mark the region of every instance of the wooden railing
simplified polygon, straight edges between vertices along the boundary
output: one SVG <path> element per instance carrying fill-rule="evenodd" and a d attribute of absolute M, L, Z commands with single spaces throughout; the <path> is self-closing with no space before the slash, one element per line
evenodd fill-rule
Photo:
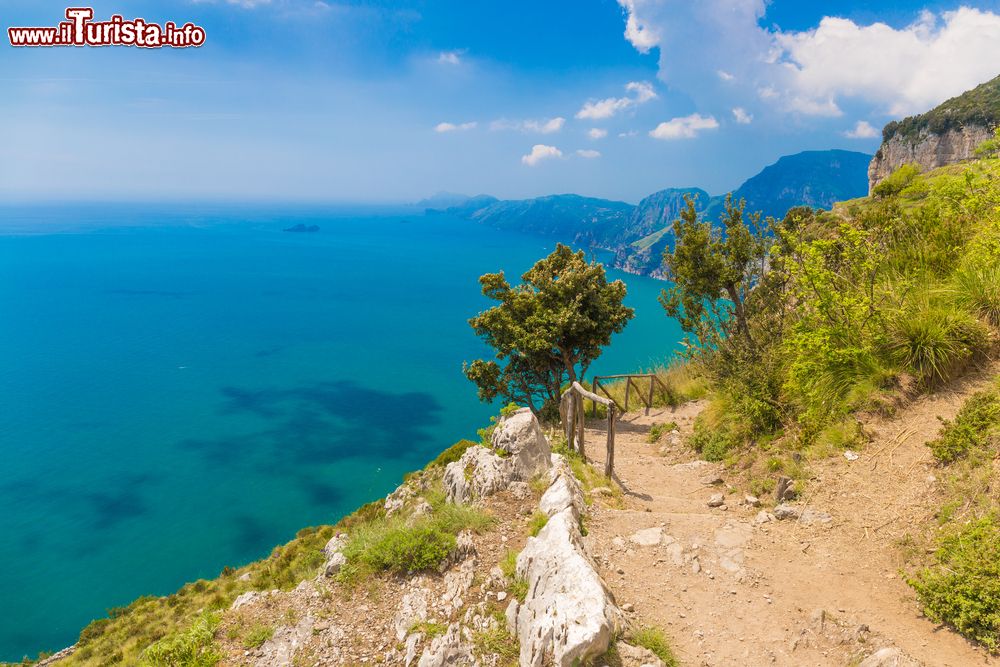
<path fill-rule="evenodd" d="M 593 394 L 597 394 L 599 390 L 618 407 L 623 414 L 628 411 L 630 393 L 633 387 L 645 408 L 645 414 L 649 415 L 649 411 L 653 406 L 655 389 L 657 384 L 664 393 L 669 391 L 665 384 L 654 374 L 625 374 L 619 375 L 594 376 L 593 381 Z M 621 406 L 601 383 L 606 380 L 622 380 L 626 381 L 624 401 L 625 405 Z M 649 390 L 644 394 L 639 385 L 640 379 L 649 379 Z M 597 402 L 592 402 L 592 416 L 596 416 L 597 408 Z M 603 405 L 606 401 L 600 401 Z"/>
<path fill-rule="evenodd" d="M 617 411 L 615 401 L 609 398 L 605 398 L 589 391 L 577 382 L 574 382 L 560 398 L 560 414 L 567 444 L 572 450 L 577 451 L 586 461 L 585 444 L 585 420 L 584 399 L 605 405 L 607 409 L 607 455 L 605 467 L 605 476 L 611 478 L 613 473 L 614 457 L 615 423 Z"/>

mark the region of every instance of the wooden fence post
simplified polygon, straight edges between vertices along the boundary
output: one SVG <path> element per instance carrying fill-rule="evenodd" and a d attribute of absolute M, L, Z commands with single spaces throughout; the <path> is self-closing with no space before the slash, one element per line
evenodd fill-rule
<path fill-rule="evenodd" d="M 567 442 L 567 446 L 571 451 L 575 451 L 574 439 L 575 431 L 574 423 L 575 417 L 575 399 L 571 392 L 567 392 L 562 399 L 566 405 L 566 415 L 564 423 L 564 429 Z"/>
<path fill-rule="evenodd" d="M 575 398 L 578 403 L 578 451 L 586 461 L 585 448 L 585 419 L 584 400 L 582 395 L 574 394 Z"/>
<path fill-rule="evenodd" d="M 615 406 L 611 404 L 608 408 L 607 442 L 607 450 L 605 472 L 607 478 L 611 479 L 613 474 L 614 458 L 615 422 Z"/>

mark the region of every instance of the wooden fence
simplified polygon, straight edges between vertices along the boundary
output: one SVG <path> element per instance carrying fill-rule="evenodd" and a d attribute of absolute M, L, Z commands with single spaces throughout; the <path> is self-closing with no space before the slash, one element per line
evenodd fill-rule
<path fill-rule="evenodd" d="M 669 392 L 669 390 L 656 374 L 624 374 L 618 375 L 594 376 L 593 381 L 593 389 L 592 394 L 596 395 L 598 391 L 603 392 L 608 399 L 592 402 L 592 416 L 596 416 L 598 401 L 605 405 L 609 398 L 623 414 L 628 411 L 629 400 L 631 391 L 634 387 L 636 394 L 644 406 L 646 416 L 653 405 L 655 389 L 658 384 L 663 392 Z M 626 381 L 624 401 L 624 406 L 620 405 L 602 384 L 606 380 L 622 380 Z M 647 392 L 643 392 L 640 387 L 639 380 L 648 379 L 649 385 Z"/>
<path fill-rule="evenodd" d="M 584 436 L 585 432 L 585 420 L 584 399 L 607 406 L 607 455 L 605 467 L 605 476 L 611 479 L 613 473 L 614 457 L 615 424 L 617 409 L 615 401 L 610 398 L 604 398 L 586 389 L 578 382 L 574 382 L 560 399 L 560 414 L 567 444 L 572 450 L 576 451 L 586 460 Z"/>

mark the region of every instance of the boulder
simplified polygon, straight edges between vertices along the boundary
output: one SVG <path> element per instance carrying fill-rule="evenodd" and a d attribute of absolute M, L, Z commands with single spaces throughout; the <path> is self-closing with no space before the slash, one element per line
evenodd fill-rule
<path fill-rule="evenodd" d="M 596 571 L 583 546 L 579 525 L 579 517 L 584 509 L 581 491 L 575 477 L 557 463 L 556 478 L 551 487 L 558 487 L 549 506 L 554 512 L 537 536 L 530 538 L 517 559 L 517 575 L 528 582 L 529 588 L 524 604 L 511 603 L 507 611 L 508 626 L 520 641 L 520 665 L 538 667 L 551 662 L 560 666 L 580 664 L 604 654 L 613 638 L 624 622 L 610 592 Z M 555 497 L 568 500 L 569 504 L 553 502 Z"/>
<path fill-rule="evenodd" d="M 516 482 L 525 482 L 551 467 L 551 455 L 550 448 L 534 415 L 528 409 L 522 409 L 503 419 L 498 423 L 492 437 L 493 450 L 478 445 L 468 448 L 459 460 L 447 465 L 444 476 L 444 484 L 448 501 L 461 504 L 507 489 L 511 489 Z M 525 489 L 519 484 L 513 491 L 522 495 Z"/>
<path fill-rule="evenodd" d="M 633 645 L 620 641 L 616 643 L 616 648 L 621 660 L 622 667 L 664 667 L 665 663 L 649 649 Z"/>
<path fill-rule="evenodd" d="M 491 442 L 494 451 L 507 454 L 512 459 L 516 479 L 529 480 L 535 475 L 548 469 L 551 451 L 537 419 L 529 409 L 522 408 L 500 420 L 492 435 Z"/>

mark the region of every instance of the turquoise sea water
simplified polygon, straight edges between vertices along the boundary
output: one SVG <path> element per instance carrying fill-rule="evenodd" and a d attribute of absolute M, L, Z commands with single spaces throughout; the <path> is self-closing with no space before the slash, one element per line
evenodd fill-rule
<path fill-rule="evenodd" d="M 486 352 L 465 321 L 486 305 L 476 282 L 480 274 L 502 268 L 517 276 L 552 248 L 549 240 L 500 233 L 463 221 L 416 215 L 371 215 L 323 209 L 90 205 L 81 207 L 0 208 L 0 542 L 0 661 L 70 645 L 86 622 L 143 594 L 168 594 L 184 583 L 263 556 L 304 526 L 329 522 L 394 488 L 402 476 L 488 421 L 493 408 L 480 404 L 460 365 Z M 670 355 L 680 335 L 655 300 L 663 283 L 610 272 L 626 281 L 637 316 L 595 366 L 598 372 L 621 372 L 652 365 Z M 299 222 L 323 227 L 318 234 L 285 234 L 281 229 Z"/>

